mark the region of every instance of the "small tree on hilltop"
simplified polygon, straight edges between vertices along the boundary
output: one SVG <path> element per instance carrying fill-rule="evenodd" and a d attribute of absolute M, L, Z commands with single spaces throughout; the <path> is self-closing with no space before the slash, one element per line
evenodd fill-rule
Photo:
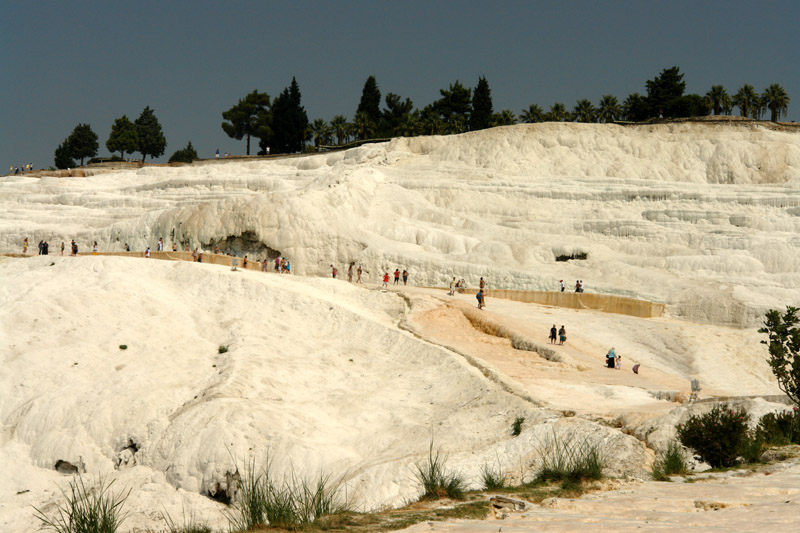
<path fill-rule="evenodd" d="M 123 116 L 115 120 L 106 144 L 107 149 L 111 152 L 121 151 L 121 158 L 124 159 L 124 154 L 127 152 L 131 153 L 137 151 L 139 146 L 139 141 L 135 124 L 129 120 L 127 116 Z"/>
<path fill-rule="evenodd" d="M 54 154 L 54 162 L 57 169 L 68 169 L 76 166 L 76 164 L 72 157 L 68 141 L 66 138 L 63 143 L 58 146 Z"/>
<path fill-rule="evenodd" d="M 173 153 L 168 162 L 171 163 L 175 162 L 192 163 L 197 157 L 197 153 L 190 140 L 186 147 L 177 151 Z"/>
<path fill-rule="evenodd" d="M 796 327 L 800 319 L 797 315 L 798 309 L 787 305 L 786 311 L 782 316 L 778 310 L 771 310 L 767 312 L 764 326 L 758 332 L 768 334 L 768 340 L 761 340 L 762 344 L 768 345 L 769 357 L 768 361 L 778 381 L 779 387 L 795 404 L 798 417 L 798 427 L 800 428 L 800 383 L 800 329 Z"/>
<path fill-rule="evenodd" d="M 89 124 L 78 124 L 68 138 L 67 143 L 72 158 L 80 159 L 81 165 L 83 167 L 84 158 L 88 157 L 92 157 L 96 155 L 99 146 L 98 137 L 92 130 Z"/>
<path fill-rule="evenodd" d="M 166 140 L 163 134 L 161 126 L 153 111 L 147 106 L 142 112 L 139 118 L 136 119 L 135 123 L 139 144 L 137 149 L 142 155 L 142 162 L 144 162 L 148 154 L 153 158 L 158 157 L 164 154 L 167 144 Z"/>

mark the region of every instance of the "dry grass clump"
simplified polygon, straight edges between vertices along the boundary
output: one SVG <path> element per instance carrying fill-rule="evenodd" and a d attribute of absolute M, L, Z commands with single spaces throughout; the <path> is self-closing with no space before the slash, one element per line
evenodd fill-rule
<path fill-rule="evenodd" d="M 461 311 L 474 328 L 486 334 L 501 338 L 509 339 L 514 349 L 532 352 L 536 353 L 547 360 L 555 362 L 561 362 L 562 358 L 556 351 L 539 344 L 523 336 L 511 331 L 503 325 L 493 320 L 483 313 L 479 313 L 475 310 L 471 308 L 462 308 Z"/>

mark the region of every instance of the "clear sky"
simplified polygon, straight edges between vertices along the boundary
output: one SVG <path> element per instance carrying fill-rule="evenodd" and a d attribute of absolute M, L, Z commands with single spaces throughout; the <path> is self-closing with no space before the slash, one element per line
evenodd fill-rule
<path fill-rule="evenodd" d="M 412 100 L 419 109 L 439 98 L 439 90 L 458 80 L 473 88 L 481 75 L 490 83 L 495 111 L 510 108 L 516 115 L 533 102 L 546 109 L 558 100 L 571 109 L 581 97 L 597 103 L 603 94 L 615 94 L 621 102 L 631 92 L 645 93 L 644 83 L 665 68 L 679 65 L 689 92 L 706 93 L 712 84 L 723 84 L 731 95 L 748 82 L 759 92 L 774 82 L 783 85 L 791 99 L 788 120 L 800 121 L 800 1 L 704 0 L 636 1 L 359 1 L 215 2 L 179 0 L 93 1 L 4 0 L 0 50 L 0 70 L 5 74 L 0 90 L 0 165 L 34 163 L 39 168 L 53 165 L 53 152 L 78 123 L 89 123 L 100 138 L 99 155 L 109 155 L 105 145 L 113 120 L 125 114 L 133 121 L 148 104 L 161 122 L 168 144 L 164 159 L 191 140 L 201 157 L 211 157 L 216 149 L 234 154 L 245 153 L 244 141 L 229 139 L 221 128 L 221 113 L 254 88 L 276 97 L 296 76 L 309 119 L 354 115 L 366 77 L 375 74 L 382 96 L 391 91 Z"/>

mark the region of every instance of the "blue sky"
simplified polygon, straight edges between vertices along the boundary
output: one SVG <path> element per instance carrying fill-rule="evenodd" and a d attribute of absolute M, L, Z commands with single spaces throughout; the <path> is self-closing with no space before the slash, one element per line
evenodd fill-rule
<path fill-rule="evenodd" d="M 39 168 L 53 165 L 53 152 L 78 123 L 89 123 L 100 138 L 100 155 L 109 155 L 105 145 L 114 119 L 125 114 L 133 121 L 147 104 L 154 109 L 169 143 L 163 160 L 191 140 L 201 157 L 211 157 L 215 149 L 244 154 L 244 142 L 228 138 L 221 129 L 221 113 L 254 88 L 274 97 L 296 77 L 309 120 L 343 114 L 352 119 L 366 77 L 375 75 L 383 96 L 390 91 L 411 99 L 419 109 L 439 98 L 439 90 L 458 80 L 470 88 L 484 75 L 490 84 L 495 110 L 509 108 L 516 114 L 534 102 L 546 109 L 557 100 L 572 108 L 577 100 L 585 97 L 596 103 L 604 93 L 623 99 L 632 92 L 645 93 L 644 82 L 676 64 L 686 76 L 687 92 L 705 93 L 712 84 L 723 84 L 731 94 L 746 82 L 761 90 L 773 83 L 781 84 L 792 99 L 787 120 L 800 121 L 800 39 L 797 32 L 799 1 L 526 1 L 462 2 L 424 1 L 253 2 L 157 1 L 119 2 L 6 1 L 0 42 L 0 69 L 5 75 L 0 91 L 0 165 L 33 163 Z"/>

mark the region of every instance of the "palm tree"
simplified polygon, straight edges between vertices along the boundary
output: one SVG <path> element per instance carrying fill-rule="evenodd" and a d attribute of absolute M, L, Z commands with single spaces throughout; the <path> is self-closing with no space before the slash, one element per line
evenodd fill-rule
<path fill-rule="evenodd" d="M 573 115 L 577 122 L 584 122 L 586 123 L 595 122 L 596 118 L 596 110 L 591 102 L 587 99 L 583 99 L 576 102 L 576 106 L 573 110 Z"/>
<path fill-rule="evenodd" d="M 753 86 L 749 84 L 744 84 L 732 98 L 731 103 L 739 108 L 740 112 L 740 116 L 745 117 L 759 118 L 760 115 L 759 110 L 760 105 L 759 101 L 759 97 Z"/>
<path fill-rule="evenodd" d="M 492 118 L 492 126 L 502 126 L 513 125 L 517 123 L 516 117 L 512 111 L 508 109 L 502 109 L 499 113 L 495 113 Z"/>
<path fill-rule="evenodd" d="M 723 85 L 712 85 L 711 89 L 706 93 L 705 98 L 709 105 L 713 110 L 713 115 L 718 115 L 721 113 L 726 114 L 730 114 L 732 107 L 731 99 Z"/>
<path fill-rule="evenodd" d="M 523 109 L 519 119 L 526 123 L 533 123 L 542 122 L 544 117 L 544 113 L 542 109 L 539 105 L 535 104 L 531 104 L 527 110 Z"/>
<path fill-rule="evenodd" d="M 626 120 L 631 121 L 642 121 L 647 119 L 649 114 L 649 108 L 644 97 L 637 92 L 634 92 L 628 96 L 622 105 L 622 113 Z"/>
<path fill-rule="evenodd" d="M 316 119 L 310 126 L 311 132 L 315 147 L 318 151 L 322 144 L 328 144 L 333 130 L 324 119 Z"/>
<path fill-rule="evenodd" d="M 333 133 L 336 137 L 338 146 L 344 144 L 347 140 L 347 118 L 343 115 L 335 115 L 331 121 L 330 124 Z"/>
<path fill-rule="evenodd" d="M 547 120 L 552 121 L 563 121 L 569 118 L 569 115 L 564 104 L 559 102 L 555 102 L 551 107 L 547 115 Z"/>
<path fill-rule="evenodd" d="M 612 95 L 603 95 L 599 104 L 598 116 L 601 121 L 606 123 L 613 122 L 621 118 L 622 110 L 616 97 Z"/>
<path fill-rule="evenodd" d="M 361 111 L 355 115 L 353 123 L 353 130 L 357 139 L 361 140 L 369 138 L 374 132 L 374 125 L 365 111 Z"/>
<path fill-rule="evenodd" d="M 784 88 L 778 84 L 771 84 L 764 92 L 761 96 L 761 102 L 764 109 L 769 109 L 771 113 L 771 121 L 776 122 L 784 115 L 788 114 L 788 106 L 790 99 Z"/>

